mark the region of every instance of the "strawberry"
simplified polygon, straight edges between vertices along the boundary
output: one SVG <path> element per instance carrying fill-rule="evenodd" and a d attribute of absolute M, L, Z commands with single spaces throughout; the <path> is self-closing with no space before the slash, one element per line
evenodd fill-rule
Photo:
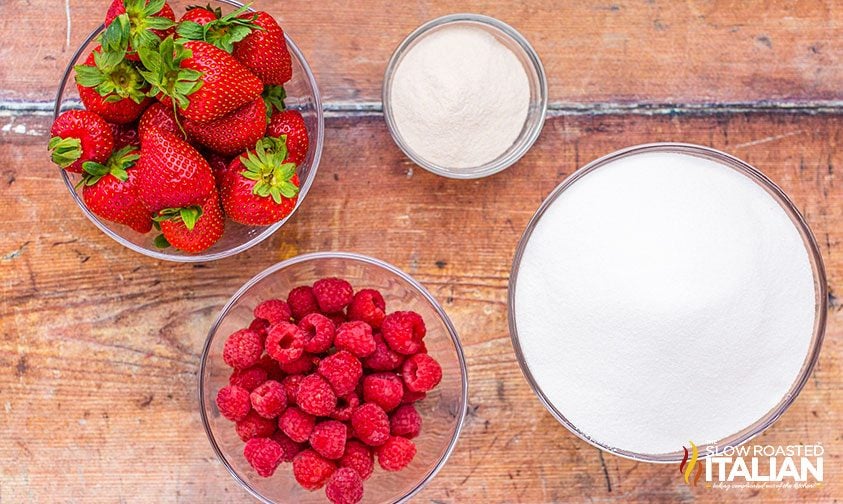
<path fill-rule="evenodd" d="M 140 143 L 139 133 L 136 127 L 129 125 L 124 125 L 109 123 L 114 139 L 114 150 L 119 150 L 127 146 L 132 146 L 139 147 Z"/>
<path fill-rule="evenodd" d="M 174 32 L 175 15 L 171 7 L 163 0 L 113 0 L 106 14 L 105 22 L 106 34 L 113 32 L 121 34 L 126 50 L 126 58 L 132 61 L 140 61 L 136 50 L 141 47 L 155 48 L 161 40 Z"/>
<path fill-rule="evenodd" d="M 83 163 L 88 162 L 104 163 L 109 157 L 114 147 L 114 140 L 112 131 L 108 123 L 95 113 L 83 110 L 71 110 L 65 112 L 58 117 L 51 127 L 51 138 L 49 144 L 49 148 L 53 162 L 65 170 L 76 173 L 83 173 Z"/>
<path fill-rule="evenodd" d="M 186 138 L 179 128 L 172 110 L 161 103 L 154 103 L 143 114 L 138 124 L 138 133 L 141 140 L 148 130 L 154 129 L 168 132 L 182 139 Z"/>
<path fill-rule="evenodd" d="M 228 159 L 220 154 L 213 152 L 209 152 L 204 156 L 212 169 L 217 186 L 218 190 L 219 189 L 222 178 L 230 163 Z"/>
<path fill-rule="evenodd" d="M 257 12 L 253 22 L 262 29 L 253 31 L 241 41 L 234 44 L 233 56 L 262 80 L 267 85 L 282 85 L 290 80 L 292 76 L 292 60 L 286 44 L 284 32 L 272 16 L 265 12 Z M 249 14 L 240 14 L 241 18 L 255 15 Z"/>
<path fill-rule="evenodd" d="M 152 227 L 152 220 L 149 213 L 138 198 L 135 188 L 136 179 L 134 166 L 139 156 L 139 148 L 129 145 L 114 152 L 105 165 L 91 161 L 84 163 L 85 175 L 82 182 L 83 186 L 82 195 L 89 210 L 104 219 L 126 225 L 140 233 L 148 233 Z"/>
<path fill-rule="evenodd" d="M 267 128 L 266 107 L 263 98 L 259 97 L 252 102 L 232 113 L 214 121 L 203 123 L 187 119 L 183 120 L 183 125 L 191 140 L 215 152 L 228 156 L 232 156 L 254 147 L 257 141 L 264 137 Z"/>
<path fill-rule="evenodd" d="M 76 74 L 75 79 L 80 98 L 87 109 L 98 114 L 109 122 L 121 124 L 131 123 L 137 119 L 146 107 L 152 103 L 152 99 L 147 96 L 149 86 L 135 67 L 123 58 L 123 52 L 103 50 L 102 46 L 97 46 L 89 55 L 83 64 L 74 67 Z"/>
<path fill-rule="evenodd" d="M 210 44 L 200 41 L 175 41 L 171 36 L 161 42 L 158 52 L 141 47 L 140 54 L 146 70 L 140 71 L 152 86 L 154 92 L 171 100 L 185 118 L 200 122 L 209 122 L 220 118 L 236 110 L 257 98 L 263 90 L 260 80 L 228 53 Z"/>
<path fill-rule="evenodd" d="M 141 138 L 141 155 L 136 166 L 136 185 L 139 197 L 149 211 L 154 214 L 166 209 L 179 209 L 198 204 L 216 193 L 215 183 L 211 169 L 206 160 L 189 144 L 171 133 L 157 129 L 147 129 Z"/>
<path fill-rule="evenodd" d="M 183 211 L 170 214 L 165 214 L 156 219 L 160 224 L 162 235 L 156 239 L 156 245 L 163 247 L 169 244 L 180 250 L 191 253 L 199 253 L 213 246 L 221 237 L 224 231 L 224 218 L 220 206 L 218 196 L 214 194 L 203 201 L 200 206 L 194 207 L 194 214 L 185 220 Z"/>
<path fill-rule="evenodd" d="M 309 146 L 309 140 L 307 128 L 300 112 L 293 110 L 284 110 L 273 114 L 267 129 L 267 136 L 276 137 L 284 137 L 288 152 L 288 161 L 298 165 L 302 164 L 306 158 Z"/>
<path fill-rule="evenodd" d="M 209 7 L 199 7 L 189 10 L 182 18 L 177 29 L 177 37 L 193 40 L 198 40 L 208 42 L 229 53 L 233 52 L 235 43 L 240 42 L 255 30 L 263 29 L 254 22 L 257 16 L 253 13 L 245 13 L 249 10 L 249 6 L 244 6 L 226 15 L 222 15 L 221 9 Z"/>
<path fill-rule="evenodd" d="M 298 197 L 299 185 L 295 164 L 286 162 L 287 152 L 283 139 L 267 137 L 258 142 L 254 149 L 232 160 L 228 168 L 222 175 L 220 194 L 226 215 L 234 221 L 245 225 L 264 226 L 277 222 L 288 216 L 294 208 Z"/>

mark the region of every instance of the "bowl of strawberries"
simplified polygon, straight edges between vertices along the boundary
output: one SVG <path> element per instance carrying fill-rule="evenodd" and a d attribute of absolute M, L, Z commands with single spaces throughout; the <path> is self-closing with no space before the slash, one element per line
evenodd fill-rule
<path fill-rule="evenodd" d="M 218 0 L 202 7 L 185 0 L 114 0 L 104 6 L 104 24 L 95 30 L 75 52 L 58 87 L 49 150 L 72 196 L 88 218 L 107 235 L 132 250 L 159 259 L 181 262 L 209 261 L 232 256 L 265 240 L 285 224 L 303 201 L 313 183 L 321 157 L 324 123 L 319 92 L 313 75 L 300 50 L 271 14 L 232 0 Z"/>
<path fill-rule="evenodd" d="M 406 501 L 424 487 L 446 463 L 460 435 L 467 408 L 467 373 L 461 346 L 455 330 L 441 306 L 423 286 L 397 268 L 373 258 L 347 253 L 334 252 L 302 255 L 272 266 L 245 284 L 225 305 L 209 332 L 201 359 L 199 393 L 202 421 L 214 452 L 231 475 L 251 494 L 264 503 L 390 503 Z"/>

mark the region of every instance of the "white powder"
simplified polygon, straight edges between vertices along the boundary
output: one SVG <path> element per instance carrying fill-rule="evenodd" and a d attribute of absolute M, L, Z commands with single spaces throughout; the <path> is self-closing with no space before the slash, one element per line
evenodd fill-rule
<path fill-rule="evenodd" d="M 675 452 L 692 441 L 699 445 L 719 441 L 744 429 L 769 412 L 785 396 L 798 375 L 809 348 L 815 317 L 815 293 L 808 253 L 796 227 L 773 198 L 749 178 L 717 162 L 688 155 L 650 152 L 633 155 L 604 165 L 575 182 L 548 209 L 528 241 L 517 278 L 514 309 L 521 348 L 534 379 L 557 410 L 588 437 L 611 447 L 648 455 Z"/>
<path fill-rule="evenodd" d="M 391 88 L 391 101 L 395 123 L 401 137 L 416 154 L 431 163 L 440 167 L 461 169 L 477 167 L 494 160 L 506 152 L 518 138 L 527 118 L 530 100 L 530 86 L 525 69 L 514 53 L 482 28 L 456 25 L 444 27 L 423 37 L 406 54 L 396 69 Z"/>

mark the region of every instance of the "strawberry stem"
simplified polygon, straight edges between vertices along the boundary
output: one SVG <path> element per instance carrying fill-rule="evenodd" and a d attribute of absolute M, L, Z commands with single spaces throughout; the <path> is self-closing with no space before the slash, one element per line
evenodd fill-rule
<path fill-rule="evenodd" d="M 241 173 L 243 177 L 254 181 L 253 194 L 262 197 L 272 197 L 276 203 L 281 204 L 284 198 L 292 199 L 298 195 L 299 189 L 291 180 L 296 174 L 296 164 L 284 162 L 287 156 L 286 138 L 279 138 L 267 137 L 257 142 L 254 151 L 249 151 L 239 159 L 246 169 Z"/>
<path fill-rule="evenodd" d="M 260 26 L 256 24 L 257 14 L 248 19 L 239 17 L 251 8 L 251 4 L 247 4 L 224 16 L 218 11 L 214 11 L 219 18 L 203 25 L 190 21 L 182 22 L 177 29 L 178 35 L 187 39 L 204 41 L 228 52 L 233 52 L 234 44 L 243 40 L 254 30 L 265 30 Z"/>
<path fill-rule="evenodd" d="M 52 161 L 63 169 L 68 167 L 78 160 L 82 154 L 81 140 L 73 137 L 64 138 L 57 136 L 51 138 L 49 145 Z"/>
<path fill-rule="evenodd" d="M 198 90 L 203 84 L 200 80 L 204 74 L 196 70 L 181 68 L 182 61 L 192 57 L 192 51 L 184 46 L 182 41 L 177 41 L 171 36 L 161 42 L 158 51 L 142 47 L 139 51 L 141 60 L 146 69 L 139 71 L 152 87 L 147 95 L 152 96 L 163 95 L 172 98 L 174 106 L 183 110 L 189 106 L 190 101 L 188 97 Z"/>

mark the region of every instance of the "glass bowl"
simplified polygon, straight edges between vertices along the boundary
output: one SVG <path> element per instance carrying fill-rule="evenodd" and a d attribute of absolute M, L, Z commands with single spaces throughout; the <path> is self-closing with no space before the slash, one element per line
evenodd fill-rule
<path fill-rule="evenodd" d="M 287 93 L 286 105 L 290 108 L 300 110 L 308 129 L 310 147 L 307 157 L 297 170 L 301 185 L 298 200 L 293 212 L 283 220 L 270 226 L 260 227 L 243 226 L 226 219 L 226 228 L 223 237 L 210 249 L 200 254 L 189 254 L 170 248 L 164 250 L 156 248 L 153 242 L 156 232 L 140 234 L 125 226 L 101 219 L 88 209 L 82 197 L 81 187 L 76 190 L 80 175 L 61 170 L 61 175 L 69 192 L 76 203 L 91 222 L 107 235 L 122 245 L 137 252 L 157 259 L 178 262 L 201 262 L 217 260 L 235 255 L 256 245 L 271 236 L 289 220 L 305 199 L 314 181 L 322 153 L 324 133 L 324 121 L 319 90 L 313 74 L 302 53 L 288 34 L 286 40 L 293 64 L 293 78 L 284 86 Z M 75 85 L 73 66 L 86 57 L 95 45 L 94 39 L 105 29 L 100 25 L 86 39 L 72 56 L 59 84 L 54 109 L 54 117 L 69 109 L 83 108 Z M 212 0 L 209 5 L 221 7 L 227 11 L 242 7 L 242 3 L 232 0 Z M 197 3 L 189 0 L 170 0 L 170 4 L 179 18 L 186 7 Z"/>
<path fill-rule="evenodd" d="M 356 289 L 375 288 L 383 293 L 388 310 L 413 310 L 423 316 L 427 327 L 426 345 L 429 353 L 439 361 L 443 370 L 443 378 L 440 384 L 416 405 L 424 420 L 421 434 L 415 440 L 418 455 L 404 471 L 389 473 L 377 466 L 371 478 L 364 483 L 364 503 L 404 502 L 424 487 L 444 465 L 454 448 L 462 428 L 467 406 L 467 374 L 462 349 L 453 325 L 442 308 L 424 287 L 397 268 L 375 259 L 355 254 L 333 252 L 302 255 L 274 265 L 247 282 L 227 303 L 210 329 L 201 359 L 199 389 L 199 398 L 202 421 L 211 444 L 219 459 L 238 483 L 263 503 L 295 502 L 304 503 L 328 502 L 323 489 L 311 493 L 300 488 L 293 477 L 290 464 L 282 464 L 271 478 L 260 478 L 243 457 L 243 443 L 235 432 L 234 424 L 220 415 L 215 400 L 218 390 L 227 385 L 231 369 L 223 362 L 222 351 L 226 338 L 236 330 L 248 326 L 253 319 L 252 311 L 259 302 L 268 298 L 286 297 L 287 292 L 298 285 L 311 285 L 320 278 L 336 276 L 347 279 Z"/>
<path fill-rule="evenodd" d="M 782 208 L 793 223 L 802 238 L 813 273 L 815 298 L 815 309 L 813 333 L 806 355 L 798 374 L 787 393 L 783 396 L 776 406 L 760 418 L 740 431 L 714 443 L 700 446 L 701 458 L 719 454 L 730 447 L 738 446 L 754 438 L 775 423 L 794 401 L 806 383 L 818 358 L 825 331 L 827 307 L 827 284 L 823 262 L 815 238 L 803 217 L 784 192 L 759 170 L 735 157 L 717 150 L 702 146 L 678 143 L 655 143 L 630 147 L 607 155 L 582 167 L 557 186 L 541 205 L 530 221 L 518 245 L 511 270 L 508 294 L 508 318 L 511 337 L 518 361 L 523 373 L 534 392 L 548 411 L 573 434 L 592 445 L 609 453 L 632 460 L 655 463 L 679 463 L 685 455 L 683 451 L 661 454 L 637 453 L 617 448 L 596 440 L 580 429 L 552 404 L 532 374 L 520 343 L 515 308 L 515 295 L 521 261 L 532 233 L 547 210 L 557 198 L 584 176 L 617 159 L 642 153 L 676 153 L 706 158 L 740 172 L 764 189 Z"/>
<path fill-rule="evenodd" d="M 385 72 L 382 94 L 384 113 L 389 132 L 397 145 L 413 162 L 431 172 L 445 177 L 459 179 L 472 179 L 486 177 L 504 170 L 518 161 L 530 149 L 537 139 L 544 125 L 547 110 L 548 92 L 545 71 L 537 53 L 525 38 L 516 30 L 507 24 L 495 18 L 476 14 L 460 13 L 441 17 L 427 22 L 415 30 L 402 41 L 392 55 Z M 515 54 L 525 69 L 530 85 L 530 102 L 528 114 L 520 135 L 510 147 L 496 159 L 482 165 L 471 168 L 456 168 L 434 164 L 412 150 L 402 137 L 395 120 L 391 102 L 392 84 L 395 72 L 404 57 L 423 37 L 449 26 L 468 26 L 482 28 Z"/>

